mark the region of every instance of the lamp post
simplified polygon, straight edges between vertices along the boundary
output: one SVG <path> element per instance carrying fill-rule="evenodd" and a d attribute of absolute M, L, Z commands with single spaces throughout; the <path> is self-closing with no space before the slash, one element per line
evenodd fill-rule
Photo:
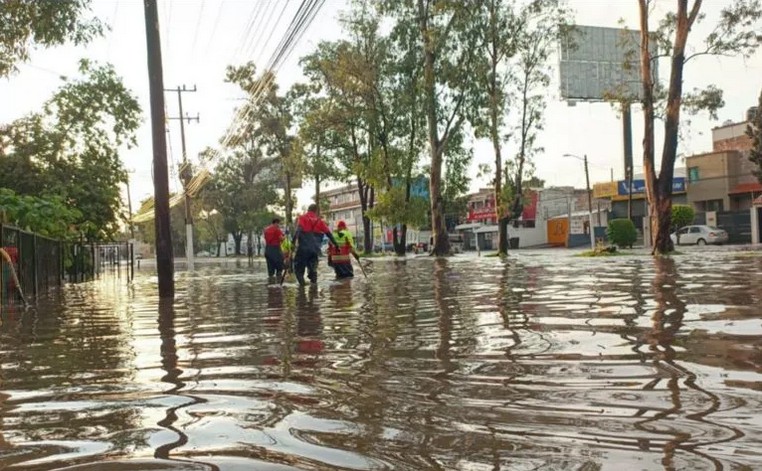
<path fill-rule="evenodd" d="M 588 163 L 586 153 L 583 158 L 572 154 L 564 154 L 563 157 L 570 157 L 575 158 L 584 162 L 584 166 L 586 181 L 586 187 L 588 203 L 589 227 L 591 247 L 592 250 L 595 250 L 595 237 L 593 219 L 592 202 L 590 188 L 589 178 Z"/>

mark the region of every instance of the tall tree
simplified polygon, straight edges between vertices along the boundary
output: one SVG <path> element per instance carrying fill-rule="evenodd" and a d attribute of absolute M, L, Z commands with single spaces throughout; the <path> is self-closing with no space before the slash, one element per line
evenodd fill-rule
<path fill-rule="evenodd" d="M 450 253 L 449 239 L 445 222 L 445 213 L 443 195 L 444 184 L 442 171 L 447 147 L 452 136 L 464 125 L 466 118 L 467 102 L 472 99 L 477 84 L 473 77 L 478 37 L 478 22 L 473 20 L 478 8 L 476 2 L 463 2 L 452 0 L 408 0 L 404 1 L 381 0 L 382 11 L 396 19 L 393 35 L 397 40 L 415 47 L 422 53 L 422 78 L 423 112 L 426 117 L 428 136 L 428 148 L 430 159 L 430 197 L 433 240 L 432 255 L 446 255 Z"/>
<path fill-rule="evenodd" d="M 550 80 L 548 62 L 568 20 L 568 13 L 559 1 L 533 1 L 521 7 L 511 0 L 481 0 L 478 18 L 480 22 L 479 35 L 480 62 L 477 72 L 483 97 L 472 120 L 477 136 L 490 138 L 495 156 L 495 164 L 492 170 L 498 223 L 498 254 L 505 254 L 508 248 L 507 227 L 511 219 L 519 217 L 523 207 L 523 179 L 532 155 L 540 150 L 536 145 L 538 132 L 542 129 L 546 90 Z M 514 141 L 518 150 L 511 160 L 511 172 L 504 172 L 508 167 L 504 165 L 503 146 L 507 139 Z M 509 109 L 519 111 L 509 114 Z"/>
<path fill-rule="evenodd" d="M 70 42 L 77 44 L 86 43 L 103 32 L 103 24 L 97 18 L 87 18 L 90 11 L 90 0 L 27 1 L 23 0 L 5 0 L 0 3 L 0 16 L 2 23 L 0 30 L 0 77 L 7 76 L 14 71 L 17 63 L 28 60 L 30 51 L 35 46 L 51 47 Z"/>
<path fill-rule="evenodd" d="M 240 66 L 229 66 L 226 71 L 226 81 L 238 85 L 246 94 L 247 101 L 239 112 L 243 122 L 236 127 L 230 135 L 231 139 L 224 144 L 230 148 L 242 145 L 252 149 L 256 148 L 277 159 L 274 168 L 279 177 L 279 185 L 283 187 L 286 219 L 288 225 L 293 223 L 294 191 L 301 178 L 303 166 L 298 154 L 294 150 L 294 141 L 296 136 L 292 133 L 292 124 L 293 118 L 289 101 L 286 97 L 278 94 L 278 87 L 271 72 L 267 71 L 257 76 L 255 64 L 250 62 Z"/>
<path fill-rule="evenodd" d="M 756 168 L 753 172 L 761 184 L 762 182 L 762 91 L 760 95 L 756 113 L 747 127 L 747 134 L 752 141 L 752 147 L 749 154 L 749 160 L 755 164 Z"/>
<path fill-rule="evenodd" d="M 676 10 L 668 13 L 654 32 L 649 28 L 654 0 L 638 0 L 640 19 L 640 56 L 644 119 L 643 160 L 653 253 L 666 253 L 673 250 L 673 243 L 670 237 L 671 221 L 672 189 L 680 126 L 681 108 L 684 103 L 683 89 L 685 65 L 694 58 L 706 55 L 724 56 L 741 55 L 748 57 L 758 48 L 759 44 L 755 27 L 762 16 L 762 7 L 758 0 L 735 0 L 721 9 L 720 18 L 710 34 L 705 37 L 703 47 L 691 51 L 688 46 L 689 34 L 693 26 L 702 19 L 702 0 L 676 0 Z M 658 45 L 670 59 L 670 75 L 666 95 L 664 117 L 664 138 L 659 175 L 656 174 L 654 127 L 659 89 L 653 78 L 653 63 L 660 55 L 652 55 L 651 40 L 656 41 Z M 720 89 L 710 86 L 703 92 L 696 93 L 690 101 L 693 107 L 707 109 L 711 112 L 723 104 Z"/>

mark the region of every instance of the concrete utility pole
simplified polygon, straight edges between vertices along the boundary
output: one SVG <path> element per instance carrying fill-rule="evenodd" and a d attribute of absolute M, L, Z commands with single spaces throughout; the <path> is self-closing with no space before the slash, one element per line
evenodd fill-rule
<path fill-rule="evenodd" d="M 149 80 L 151 116 L 153 143 L 153 171 L 154 181 L 156 253 L 159 295 L 161 299 L 174 298 L 173 259 L 171 236 L 169 206 L 169 190 L 165 128 L 162 63 L 157 4 L 157 0 L 144 0 L 144 7 L 146 31 L 147 59 Z"/>
<path fill-rule="evenodd" d="M 192 218 L 191 199 L 188 189 L 188 186 L 192 178 L 192 171 L 187 158 L 184 128 L 185 120 L 189 123 L 194 120 L 199 123 L 199 116 L 191 117 L 183 114 L 182 97 L 182 92 L 197 92 L 195 84 L 193 89 L 187 89 L 184 84 L 181 89 L 180 85 L 175 89 L 164 89 L 164 91 L 176 91 L 178 96 L 179 117 L 170 117 L 167 119 L 180 120 L 182 155 L 183 161 L 180 170 L 180 177 L 182 181 L 185 195 L 185 211 L 186 233 L 186 257 L 188 270 L 194 270 L 194 265 L 193 222 Z"/>
<path fill-rule="evenodd" d="M 589 228 L 591 245 L 591 249 L 595 251 L 595 238 L 593 218 L 592 203 L 590 184 L 589 177 L 588 164 L 588 160 L 586 154 L 582 157 L 572 154 L 564 154 L 563 157 L 570 157 L 575 158 L 584 162 L 584 168 L 586 180 L 586 187 L 588 203 Z M 570 214 L 571 217 L 571 211 Z"/>
<path fill-rule="evenodd" d="M 133 218 L 133 214 L 131 197 L 130 186 L 130 175 L 135 171 L 131 170 L 126 172 L 128 175 L 126 181 L 126 186 L 128 203 L 129 219 L 129 226 L 130 234 L 133 244 L 135 240 L 134 225 L 132 220 Z"/>
<path fill-rule="evenodd" d="M 586 186 L 588 203 L 589 215 L 589 226 L 591 245 L 591 249 L 595 251 L 595 233 L 594 231 L 595 227 L 593 223 L 593 217 L 592 202 L 590 185 L 589 176 L 587 155 L 584 155 L 584 165 L 586 180 Z"/>
<path fill-rule="evenodd" d="M 628 193 L 628 219 L 632 221 L 632 182 L 633 160 L 632 130 L 631 107 L 631 102 L 622 102 L 622 109 L 623 134 L 624 160 L 624 165 L 626 174 L 625 179 L 629 188 Z"/>

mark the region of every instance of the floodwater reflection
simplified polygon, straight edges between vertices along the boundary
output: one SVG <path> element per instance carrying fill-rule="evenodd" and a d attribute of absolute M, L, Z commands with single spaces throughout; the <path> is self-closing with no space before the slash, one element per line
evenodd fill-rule
<path fill-rule="evenodd" d="M 727 252 L 690 254 L 673 258 L 619 257 L 602 260 L 575 259 L 566 252 L 522 252 L 506 261 L 488 258 L 376 260 L 368 277 L 335 283 L 326 269 L 317 287 L 269 286 L 261 266 L 209 266 L 178 275 L 176 301 L 167 304 L 155 298 L 155 279 L 144 270 L 131 286 L 112 278 L 63 288 L 27 311 L 2 311 L 0 336 L 0 469 L 273 469 L 417 470 L 432 469 L 676 469 L 757 469 L 761 468 L 762 391 L 762 258 Z"/>

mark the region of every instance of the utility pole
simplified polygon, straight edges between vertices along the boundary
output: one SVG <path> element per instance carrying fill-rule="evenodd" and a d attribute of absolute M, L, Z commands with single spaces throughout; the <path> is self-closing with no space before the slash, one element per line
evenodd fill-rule
<path fill-rule="evenodd" d="M 633 160 L 632 131 L 631 104 L 627 100 L 622 105 L 623 136 L 624 156 L 624 165 L 626 173 L 625 177 L 628 187 L 628 219 L 632 221 L 632 182 Z"/>
<path fill-rule="evenodd" d="M 182 93 L 187 92 L 197 92 L 195 84 L 193 89 L 187 89 L 184 84 L 181 89 L 180 85 L 175 89 L 164 89 L 164 91 L 176 91 L 178 97 L 179 113 L 179 117 L 171 117 L 167 118 L 180 121 L 182 155 L 183 161 L 180 170 L 180 177 L 182 181 L 185 195 L 185 212 L 186 234 L 186 251 L 187 267 L 190 272 L 194 269 L 193 221 L 192 219 L 191 198 L 188 190 L 188 186 L 192 178 L 192 170 L 187 158 L 184 128 L 185 120 L 189 123 L 194 120 L 199 123 L 199 115 L 194 118 L 183 114 L 182 99 Z"/>
<path fill-rule="evenodd" d="M 591 246 L 591 250 L 595 250 L 595 233 L 594 231 L 595 227 L 593 223 L 593 219 L 592 202 L 590 186 L 588 166 L 588 162 L 586 154 L 584 156 L 584 165 L 586 180 L 586 186 L 588 203 L 589 215 L 589 226 Z"/>
<path fill-rule="evenodd" d="M 129 221 L 129 227 L 132 240 L 134 244 L 135 239 L 134 226 L 132 219 L 133 219 L 133 214 L 131 197 L 130 188 L 130 179 L 129 174 L 133 173 L 133 171 L 128 171 L 127 173 L 128 175 L 126 181 L 127 197 L 128 201 Z"/>
<path fill-rule="evenodd" d="M 157 269 L 159 294 L 160 298 L 169 299 L 174 298 L 173 258 L 171 238 L 169 204 L 169 190 L 165 128 L 162 63 L 157 5 L 157 0 L 144 0 L 144 7 L 146 32 L 147 60 L 149 81 L 153 146 L 153 166 L 155 198 L 155 224 Z"/>

